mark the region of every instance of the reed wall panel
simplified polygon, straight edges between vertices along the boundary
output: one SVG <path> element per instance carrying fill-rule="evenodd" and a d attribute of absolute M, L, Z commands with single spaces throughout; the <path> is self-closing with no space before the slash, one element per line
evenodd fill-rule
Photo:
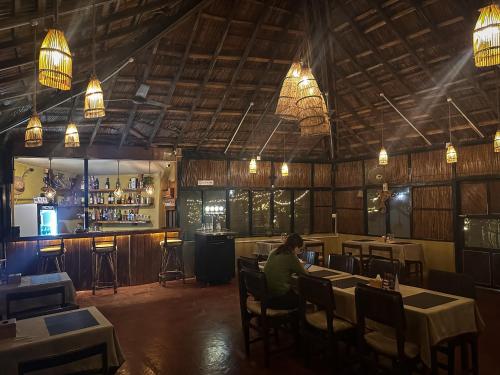
<path fill-rule="evenodd" d="M 380 181 L 374 181 L 373 174 L 373 169 L 381 170 L 384 177 L 384 182 L 391 184 L 403 184 L 409 181 L 408 166 L 408 155 L 397 155 L 399 156 L 389 157 L 389 164 L 385 166 L 378 166 L 378 159 L 373 159 L 365 160 L 365 178 L 366 184 L 380 184 Z"/>
<path fill-rule="evenodd" d="M 352 162 L 348 162 L 340 163 L 336 165 L 335 178 L 335 187 L 339 188 L 344 187 L 355 187 L 362 186 L 363 182 L 363 161 L 354 161 Z"/>
<path fill-rule="evenodd" d="M 307 163 L 288 163 L 289 170 L 289 174 L 286 178 L 281 176 L 281 169 L 282 163 L 274 163 L 275 173 L 276 177 L 275 184 L 277 187 L 300 188 L 307 187 L 311 186 L 311 164 Z"/>
<path fill-rule="evenodd" d="M 428 187 L 415 187 L 412 192 L 413 198 L 413 209 L 452 209 L 453 205 L 452 196 L 452 191 L 451 186 L 430 186 Z"/>
<path fill-rule="evenodd" d="M 483 182 L 478 183 L 460 183 L 460 191 L 461 213 L 464 214 L 486 214 L 488 210 L 488 201 L 487 184 Z"/>
<path fill-rule="evenodd" d="M 314 233 L 332 233 L 332 221 L 331 217 L 332 211 L 332 207 L 327 207 L 322 206 L 318 207 L 313 207 L 313 229 Z"/>
<path fill-rule="evenodd" d="M 230 165 L 229 186 L 236 187 L 262 188 L 271 186 L 271 162 L 267 161 L 257 161 L 257 174 L 249 174 L 249 161 L 230 161 Z"/>
<path fill-rule="evenodd" d="M 352 209 L 336 209 L 337 217 L 338 222 L 337 227 L 339 233 L 350 234 L 364 234 L 364 215 L 362 210 Z"/>
<path fill-rule="evenodd" d="M 332 206 L 332 192 L 330 191 L 315 191 L 313 192 L 314 196 L 314 206 Z"/>
<path fill-rule="evenodd" d="M 500 181 L 496 180 L 497 181 L 490 181 L 488 182 L 489 194 L 489 205 L 488 203 L 489 213 L 491 213 L 500 214 Z"/>
<path fill-rule="evenodd" d="M 451 165 L 446 163 L 445 156 L 445 149 L 425 152 L 413 153 L 411 155 L 411 182 L 429 182 L 450 180 L 452 177 L 452 169 Z"/>
<path fill-rule="evenodd" d="M 328 187 L 328 188 L 332 187 L 332 164 L 314 164 L 314 174 L 313 179 L 314 187 Z"/>
<path fill-rule="evenodd" d="M 444 241 L 453 241 L 453 214 L 451 210 L 444 210 L 440 211 L 434 210 L 413 210 L 413 238 L 418 239 Z"/>
<path fill-rule="evenodd" d="M 500 172 L 500 156 L 494 153 L 492 144 L 488 143 L 479 145 L 459 147 L 457 151 L 458 153 L 458 159 L 456 168 L 457 172 L 457 176 L 463 177 L 468 176 L 499 174 Z"/>
<path fill-rule="evenodd" d="M 347 208 L 352 209 L 363 209 L 363 200 L 362 196 L 358 198 L 358 190 L 351 190 L 347 191 L 335 191 L 335 200 L 336 208 L 339 209 Z"/>
<path fill-rule="evenodd" d="M 227 186 L 227 162 L 224 160 L 197 160 L 187 159 L 182 161 L 181 187 L 194 187 L 198 186 L 198 180 L 214 180 L 214 186 Z"/>

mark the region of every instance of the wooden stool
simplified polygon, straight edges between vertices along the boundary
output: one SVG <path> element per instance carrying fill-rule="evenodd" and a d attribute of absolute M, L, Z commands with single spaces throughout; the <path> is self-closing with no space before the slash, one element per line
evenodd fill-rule
<path fill-rule="evenodd" d="M 181 277 L 184 284 L 185 278 L 184 265 L 182 251 L 183 240 L 179 238 L 179 232 L 166 232 L 164 240 L 160 242 L 161 250 L 161 258 L 160 271 L 158 275 L 160 285 L 166 285 L 166 281 L 171 280 L 175 280 Z"/>
<path fill-rule="evenodd" d="M 94 295 L 96 289 L 110 288 L 113 287 L 115 295 L 117 292 L 117 245 L 116 236 L 114 236 L 112 241 L 107 240 L 97 241 L 93 237 L 92 248 L 92 292 Z M 100 276 L 102 269 L 102 262 L 104 258 L 107 262 L 111 271 L 112 281 L 104 281 L 100 280 Z"/>
<path fill-rule="evenodd" d="M 55 267 L 55 272 L 65 272 L 65 249 L 62 237 L 59 242 L 59 240 L 46 241 L 49 243 L 46 245 L 40 244 L 40 240 L 37 240 L 37 253 L 38 261 L 37 272 L 40 274 L 48 273 L 49 265 L 51 263 L 53 263 Z"/>

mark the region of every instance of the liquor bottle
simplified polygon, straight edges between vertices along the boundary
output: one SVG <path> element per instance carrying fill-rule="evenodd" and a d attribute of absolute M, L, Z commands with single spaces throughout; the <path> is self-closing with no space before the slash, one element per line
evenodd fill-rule
<path fill-rule="evenodd" d="M 122 219 L 122 217 L 121 210 L 118 210 L 117 215 L 117 221 L 121 221 Z"/>
<path fill-rule="evenodd" d="M 82 176 L 81 185 L 80 189 L 83 190 L 85 189 L 84 179 Z"/>
<path fill-rule="evenodd" d="M 93 198 L 93 194 L 90 194 L 89 197 L 89 204 L 92 205 L 94 204 Z"/>
<path fill-rule="evenodd" d="M 107 204 L 111 204 L 112 195 L 111 192 L 109 194 L 108 193 Z"/>
<path fill-rule="evenodd" d="M 96 219 L 96 210 L 92 210 L 91 219 L 93 221 L 97 220 Z"/>
<path fill-rule="evenodd" d="M 141 196 L 139 192 L 136 196 L 136 204 L 139 204 L 137 205 L 141 204 Z"/>
<path fill-rule="evenodd" d="M 111 198 L 111 202 L 109 203 L 114 204 L 115 203 L 115 199 L 114 194 L 110 193 Z"/>
<path fill-rule="evenodd" d="M 110 177 L 106 178 L 105 187 L 105 189 L 109 190 L 110 188 L 110 183 L 109 178 Z"/>
<path fill-rule="evenodd" d="M 95 183 L 95 189 L 98 190 L 99 188 L 99 180 L 96 176 Z"/>

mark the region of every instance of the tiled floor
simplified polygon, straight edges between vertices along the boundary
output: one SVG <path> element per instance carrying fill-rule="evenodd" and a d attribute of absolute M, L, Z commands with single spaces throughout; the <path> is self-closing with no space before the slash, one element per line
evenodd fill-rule
<path fill-rule="evenodd" d="M 120 288 L 117 295 L 113 295 L 111 290 L 98 291 L 97 296 L 92 296 L 90 292 L 78 292 L 78 301 L 81 306 L 96 305 L 115 326 L 127 361 L 120 370 L 118 374 L 190 374 L 303 374 L 332 373 L 322 368 L 306 369 L 301 358 L 289 350 L 272 357 L 270 370 L 263 369 L 262 354 L 259 343 L 253 346 L 251 359 L 245 358 L 241 333 L 237 288 L 235 284 L 207 287 L 198 286 L 194 280 L 188 280 L 184 286 L 181 282 L 175 282 L 164 288 L 154 284 L 132 287 Z M 480 374 L 489 375 L 500 374 L 498 367 L 498 343 L 500 335 L 500 293 L 481 290 L 479 294 L 479 304 L 483 317 L 487 324 L 487 330 L 480 338 Z"/>

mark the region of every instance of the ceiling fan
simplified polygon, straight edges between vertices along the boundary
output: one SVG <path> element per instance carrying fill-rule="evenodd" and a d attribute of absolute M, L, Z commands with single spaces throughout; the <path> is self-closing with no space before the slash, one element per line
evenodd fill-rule
<path fill-rule="evenodd" d="M 147 95 L 149 91 L 150 86 L 146 84 L 141 84 L 138 88 L 133 98 L 127 98 L 109 99 L 104 101 L 108 102 L 125 101 L 131 102 L 137 105 L 147 105 L 156 106 L 162 108 L 166 108 L 167 106 L 166 104 L 151 99 L 147 99 Z"/>

